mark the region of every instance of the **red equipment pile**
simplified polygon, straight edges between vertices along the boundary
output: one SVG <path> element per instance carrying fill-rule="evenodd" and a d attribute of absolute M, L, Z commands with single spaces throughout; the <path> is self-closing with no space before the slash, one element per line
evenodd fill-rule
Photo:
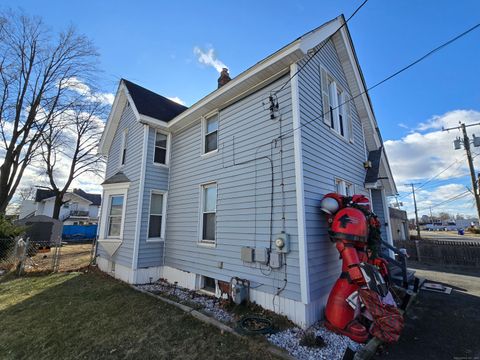
<path fill-rule="evenodd" d="M 371 334 L 386 342 L 392 342 L 397 341 L 403 326 L 403 319 L 389 291 L 389 281 L 387 261 L 377 256 L 380 243 L 380 224 L 375 214 L 371 211 L 369 200 L 363 195 L 344 196 L 334 193 L 329 193 L 322 199 L 321 210 L 326 214 L 329 226 L 330 239 L 334 242 L 342 260 L 342 273 L 334 285 L 329 297 L 325 312 L 327 328 L 338 333 L 345 335 L 358 342 L 366 342 Z"/>

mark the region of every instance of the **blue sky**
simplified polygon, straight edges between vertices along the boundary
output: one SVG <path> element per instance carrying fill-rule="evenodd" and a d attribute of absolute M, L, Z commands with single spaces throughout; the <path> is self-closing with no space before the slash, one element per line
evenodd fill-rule
<path fill-rule="evenodd" d="M 46 23 L 58 30 L 72 23 L 95 42 L 101 55 L 101 66 L 104 71 L 103 91 L 115 92 L 119 78 L 124 77 L 168 97 L 178 97 L 189 106 L 216 88 L 218 74 L 213 67 L 200 64 L 193 50 L 196 46 L 204 51 L 213 49 L 219 60 L 227 65 L 234 76 L 311 29 L 342 13 L 348 17 L 362 1 L 245 1 L 237 2 L 204 1 L 200 2 L 186 1 L 167 2 L 153 1 L 42 1 L 41 6 L 34 0 L 3 0 L 3 7 L 22 7 L 27 13 L 42 16 Z M 451 124 L 459 121 L 480 121 L 480 31 L 476 31 L 372 92 L 371 97 L 384 140 L 390 140 L 386 146 L 401 191 L 405 182 L 411 180 L 423 182 L 463 155 L 448 144 L 457 134 L 439 134 L 439 124 Z M 367 84 L 371 85 L 445 41 L 480 21 L 480 1 L 396 1 L 370 0 L 350 22 L 349 26 Z M 437 204 L 436 195 L 441 194 L 450 197 L 465 190 L 464 186 L 469 184 L 465 166 L 460 164 L 425 186 L 425 206 Z M 448 204 L 453 212 L 474 213 L 469 198 Z M 410 158 L 420 156 L 407 171 L 395 164 L 406 164 L 402 156 L 411 151 Z M 433 153 L 424 148 L 425 144 L 444 144 Z M 404 197 L 406 208 L 411 211 L 410 199 Z M 480 134 L 480 126 L 471 130 Z M 418 153 L 423 148 L 429 155 Z"/>

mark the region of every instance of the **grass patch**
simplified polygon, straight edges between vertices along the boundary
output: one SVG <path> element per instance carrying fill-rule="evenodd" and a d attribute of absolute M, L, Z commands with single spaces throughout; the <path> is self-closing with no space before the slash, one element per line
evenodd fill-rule
<path fill-rule="evenodd" d="M 260 344 L 244 340 L 227 333 L 221 334 L 219 330 L 198 320 L 176 308 L 144 294 L 135 291 L 128 286 L 102 274 L 89 272 L 90 273 L 74 273 L 4 279 L 0 284 L 0 352 L 2 359 L 174 359 L 273 359 L 272 355 L 263 349 Z"/>

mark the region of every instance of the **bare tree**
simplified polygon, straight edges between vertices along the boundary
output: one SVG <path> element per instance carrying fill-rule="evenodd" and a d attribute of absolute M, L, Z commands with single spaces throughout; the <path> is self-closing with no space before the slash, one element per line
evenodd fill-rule
<path fill-rule="evenodd" d="M 90 40 L 79 34 L 72 27 L 58 34 L 53 34 L 39 18 L 30 17 L 21 12 L 8 11 L 0 14 L 0 155 L 3 159 L 0 165 L 0 213 L 4 213 L 20 182 L 25 170 L 35 156 L 39 155 L 41 135 L 53 118 L 67 109 L 81 96 L 78 86 L 72 85 L 72 79 L 78 82 L 87 83 L 95 76 L 98 55 Z"/>
<path fill-rule="evenodd" d="M 63 199 L 74 179 L 88 173 L 99 175 L 103 172 L 104 159 L 97 154 L 97 149 L 103 130 L 103 119 L 106 115 L 108 108 L 100 101 L 89 99 L 75 104 L 48 123 L 42 135 L 41 147 L 46 176 L 55 197 L 53 218 L 58 219 L 61 207 L 64 203 Z"/>

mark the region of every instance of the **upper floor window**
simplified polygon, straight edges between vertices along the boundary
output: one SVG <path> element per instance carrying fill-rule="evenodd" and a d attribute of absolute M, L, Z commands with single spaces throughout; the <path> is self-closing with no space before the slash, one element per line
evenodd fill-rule
<path fill-rule="evenodd" d="M 217 191 L 217 183 L 209 183 L 211 184 L 202 185 L 201 190 L 202 190 L 201 203 L 201 235 L 200 240 L 201 242 L 210 243 L 214 244 L 216 240 L 216 213 Z"/>
<path fill-rule="evenodd" d="M 204 154 L 209 153 L 218 149 L 218 114 L 215 115 L 204 120 L 203 130 L 204 136 L 203 142 L 204 144 Z"/>
<path fill-rule="evenodd" d="M 110 201 L 109 206 L 107 224 L 107 237 L 119 237 L 121 233 L 121 228 L 123 212 L 124 195 L 115 195 L 110 197 Z"/>
<path fill-rule="evenodd" d="M 168 136 L 165 134 L 161 133 L 157 131 L 155 137 L 154 161 L 154 163 L 161 164 L 166 164 L 167 154 L 167 140 Z"/>
<path fill-rule="evenodd" d="M 320 70 L 322 93 L 322 108 L 324 123 L 337 133 L 348 140 L 353 141 L 352 120 L 350 114 L 351 101 L 347 93 L 343 88 L 327 70 L 320 66 Z"/>
<path fill-rule="evenodd" d="M 120 164 L 121 166 L 125 165 L 126 159 L 127 145 L 127 141 L 128 129 L 125 129 L 122 134 L 121 154 L 121 159 Z"/>
<path fill-rule="evenodd" d="M 353 184 L 341 179 L 335 179 L 335 189 L 336 193 L 346 196 L 353 196 L 355 191 L 354 189 L 354 185 Z"/>

